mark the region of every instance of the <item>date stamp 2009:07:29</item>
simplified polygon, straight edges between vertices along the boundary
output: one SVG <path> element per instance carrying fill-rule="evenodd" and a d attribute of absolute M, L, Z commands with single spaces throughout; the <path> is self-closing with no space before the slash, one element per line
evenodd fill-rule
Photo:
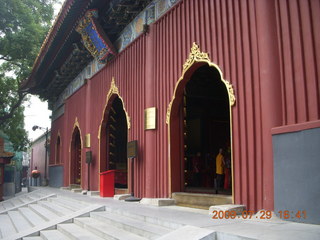
<path fill-rule="evenodd" d="M 260 214 L 255 214 L 255 212 L 250 210 L 246 211 L 242 211 L 241 214 L 237 214 L 237 212 L 235 211 L 223 211 L 215 210 L 211 213 L 213 214 L 212 219 L 263 219 L 261 220 L 265 219 L 267 220 L 272 218 L 275 213 L 271 211 L 267 210 L 262 210 L 258 212 Z M 295 220 L 302 219 L 306 219 L 307 215 L 305 210 L 300 211 L 302 210 L 294 211 L 285 210 L 283 211 L 278 211 L 276 215 L 281 219 L 286 219 L 284 220 L 291 219 L 297 219 Z"/>

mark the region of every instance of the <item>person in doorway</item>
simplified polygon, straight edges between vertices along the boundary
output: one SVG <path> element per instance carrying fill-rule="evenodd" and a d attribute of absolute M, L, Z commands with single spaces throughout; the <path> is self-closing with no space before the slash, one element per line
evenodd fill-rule
<path fill-rule="evenodd" d="M 193 167 L 194 181 L 194 185 L 195 187 L 199 187 L 200 185 L 200 159 L 201 155 L 199 151 L 193 158 Z"/>
<path fill-rule="evenodd" d="M 216 157 L 216 193 L 218 193 L 218 191 L 222 189 L 223 185 L 224 171 L 225 161 L 224 163 L 223 149 L 221 148 L 220 147 L 218 155 Z"/>

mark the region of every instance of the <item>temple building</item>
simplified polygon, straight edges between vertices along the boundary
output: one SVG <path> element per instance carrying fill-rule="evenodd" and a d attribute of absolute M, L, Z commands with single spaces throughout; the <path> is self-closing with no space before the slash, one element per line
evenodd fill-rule
<path fill-rule="evenodd" d="M 101 190 L 100 174 L 110 171 L 114 174 L 114 193 L 131 193 L 140 198 L 168 198 L 185 193 L 189 195 L 223 196 L 224 202 L 245 205 L 248 210 L 256 211 L 262 209 L 293 212 L 306 211 L 306 217 L 292 219 L 297 221 L 319 223 L 320 208 L 316 201 L 320 198 L 320 44 L 320 0 L 297 0 L 293 1 L 275 0 L 106 0 L 66 0 L 35 61 L 31 75 L 20 88 L 48 100 L 52 115 L 49 168 L 49 180 L 64 186 L 77 185 L 86 190 L 97 191 Z M 216 160 L 220 148 L 224 153 L 223 186 L 217 189 Z"/>

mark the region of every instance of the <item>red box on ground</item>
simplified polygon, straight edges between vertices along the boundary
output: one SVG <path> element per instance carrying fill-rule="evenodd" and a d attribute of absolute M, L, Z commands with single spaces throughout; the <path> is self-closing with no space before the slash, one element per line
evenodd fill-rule
<path fill-rule="evenodd" d="M 114 190 L 114 186 L 115 174 L 116 170 L 110 170 L 108 171 L 107 171 L 100 173 L 100 196 L 103 197 L 113 197 L 115 192 Z"/>

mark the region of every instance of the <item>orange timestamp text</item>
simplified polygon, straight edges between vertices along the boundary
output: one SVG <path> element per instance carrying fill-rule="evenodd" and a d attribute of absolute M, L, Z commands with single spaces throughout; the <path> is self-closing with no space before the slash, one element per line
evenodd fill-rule
<path fill-rule="evenodd" d="M 282 219 L 294 219 L 292 218 L 299 219 L 305 219 L 307 218 L 307 214 L 305 210 L 292 211 L 286 210 L 282 211 L 282 210 L 277 212 L 279 217 Z"/>
<path fill-rule="evenodd" d="M 236 211 L 230 210 L 231 211 L 214 210 L 212 213 L 212 219 L 241 219 L 239 218 L 246 219 L 270 219 L 272 218 L 274 213 L 272 211 L 266 210 L 260 210 L 258 213 L 260 214 L 255 214 L 255 212 L 249 210 L 243 211 L 239 214 L 238 215 Z M 302 219 L 300 218 L 306 219 L 307 217 L 306 211 L 298 211 L 292 212 L 294 211 L 283 210 L 285 211 L 278 211 L 277 214 L 279 218 L 284 219 L 291 219 L 295 218 L 298 219 Z"/>

